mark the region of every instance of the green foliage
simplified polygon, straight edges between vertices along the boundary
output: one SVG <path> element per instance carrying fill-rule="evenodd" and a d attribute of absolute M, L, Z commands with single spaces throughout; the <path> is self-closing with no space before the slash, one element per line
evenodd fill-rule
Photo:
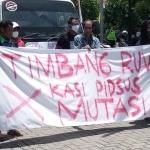
<path fill-rule="evenodd" d="M 81 0 L 81 4 L 83 19 L 86 20 L 84 19 L 89 19 L 94 20 L 98 18 L 100 5 L 100 0 Z M 77 10 L 78 10 L 77 1 L 78 0 L 72 0 L 75 5 Z"/>
<path fill-rule="evenodd" d="M 112 23 L 115 22 L 118 24 L 120 30 L 128 30 L 128 23 L 129 19 L 128 18 L 128 14 L 129 0 L 107 0 L 106 9 L 105 7 L 104 16 L 104 20 L 105 26 L 104 24 L 105 29 L 106 29 L 110 28 Z M 150 0 L 132 0 L 132 27 L 133 32 L 137 32 L 135 31 L 139 30 L 139 26 L 143 20 L 149 17 L 150 17 Z M 79 0 L 81 1 L 81 5 L 82 11 L 83 19 L 90 19 L 94 20 L 98 18 L 99 11 L 100 5 L 100 0 Z M 77 4 L 77 0 L 71 0 L 73 1 L 75 5 L 77 10 L 78 10 Z"/>
<path fill-rule="evenodd" d="M 128 28 L 128 23 L 129 19 L 128 18 L 128 14 L 129 0 L 107 0 L 107 3 L 105 11 L 105 26 L 106 28 L 110 28 L 112 22 L 116 21 L 118 24 L 119 28 L 123 30 L 127 30 Z M 132 0 L 132 28 L 133 32 L 136 32 L 139 28 L 139 26 L 142 21 L 143 20 L 149 17 L 150 17 L 150 0 Z"/>

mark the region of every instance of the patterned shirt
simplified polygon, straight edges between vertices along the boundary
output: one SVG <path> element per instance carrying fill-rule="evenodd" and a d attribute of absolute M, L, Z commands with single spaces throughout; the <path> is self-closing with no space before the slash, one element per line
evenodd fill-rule
<path fill-rule="evenodd" d="M 90 49 L 99 49 L 100 47 L 100 43 L 99 39 L 93 36 L 92 36 L 90 44 L 89 42 L 85 35 L 84 34 L 84 33 L 80 35 L 77 35 L 74 39 L 74 49 L 81 49 L 87 45 L 88 45 L 92 48 Z"/>

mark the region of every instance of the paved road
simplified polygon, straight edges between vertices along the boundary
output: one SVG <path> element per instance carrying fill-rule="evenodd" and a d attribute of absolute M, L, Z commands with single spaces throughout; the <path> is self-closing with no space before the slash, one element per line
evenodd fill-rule
<path fill-rule="evenodd" d="M 0 143 L 0 149 L 9 150 L 150 150 L 150 122 L 144 121 L 136 121 L 134 122 L 127 122 L 108 124 L 99 125 L 85 126 L 74 127 L 60 128 L 53 127 L 49 128 L 36 129 L 22 130 L 22 132 L 24 136 L 20 138 L 14 138 L 10 136 L 6 136 L 7 140 L 7 141 Z"/>

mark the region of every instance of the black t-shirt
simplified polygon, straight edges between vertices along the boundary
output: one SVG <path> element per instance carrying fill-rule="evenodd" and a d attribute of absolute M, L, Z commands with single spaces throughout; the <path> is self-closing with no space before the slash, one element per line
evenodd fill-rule
<path fill-rule="evenodd" d="M 140 39 L 140 38 L 135 37 L 133 38 L 132 39 L 132 46 L 135 46 Z"/>
<path fill-rule="evenodd" d="M 73 35 L 69 32 L 62 34 L 59 38 L 57 42 L 57 46 L 59 46 L 63 49 L 73 49 L 73 45 L 74 39 L 75 36 Z"/>

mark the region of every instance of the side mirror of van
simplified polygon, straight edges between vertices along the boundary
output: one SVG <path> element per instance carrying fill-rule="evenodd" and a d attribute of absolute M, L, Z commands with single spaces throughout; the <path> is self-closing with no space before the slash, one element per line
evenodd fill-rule
<path fill-rule="evenodd" d="M 93 33 L 97 35 L 100 34 L 100 24 L 98 20 L 93 20 L 93 27 L 94 25 Z"/>

